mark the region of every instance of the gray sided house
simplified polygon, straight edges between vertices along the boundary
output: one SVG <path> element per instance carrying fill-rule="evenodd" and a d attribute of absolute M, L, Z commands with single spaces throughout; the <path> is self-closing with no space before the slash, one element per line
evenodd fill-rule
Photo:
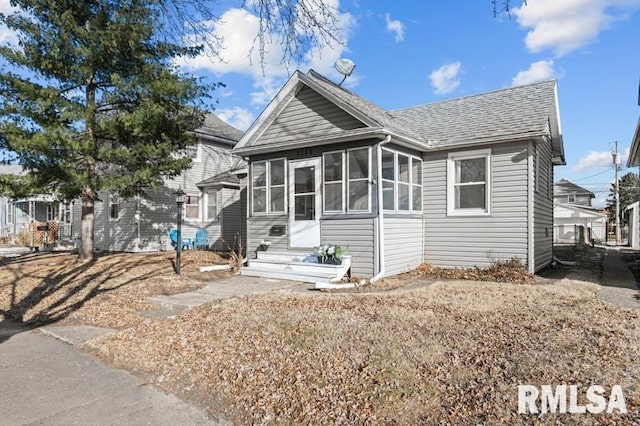
<path fill-rule="evenodd" d="M 225 250 L 239 246 L 244 234 L 244 194 L 246 190 L 242 179 L 246 174 L 246 166 L 242 159 L 231 153 L 232 148 L 242 136 L 242 132 L 228 125 L 211 113 L 206 118 L 204 124 L 194 133 L 195 142 L 183 153 L 192 157 L 192 166 L 176 178 L 165 180 L 164 185 L 147 191 L 144 196 L 122 199 L 116 193 L 100 192 L 100 199 L 95 208 L 94 246 L 96 250 L 117 251 L 144 251 L 173 250 L 169 238 L 169 231 L 176 226 L 177 218 L 176 191 L 181 188 L 186 192 L 186 201 L 183 210 L 183 221 L 182 234 L 184 238 L 194 238 L 197 228 L 207 229 L 210 249 Z M 81 206 L 79 202 L 74 202 L 73 227 L 76 242 L 80 239 Z"/>
<path fill-rule="evenodd" d="M 279 253 L 312 253 L 314 247 L 323 244 L 347 245 L 352 264 L 352 276 L 368 278 L 393 275 L 412 269 L 424 262 L 447 267 L 485 267 L 495 261 L 519 257 L 533 273 L 552 261 L 553 201 L 553 165 L 565 164 L 555 81 L 549 81 L 425 105 L 389 111 L 383 109 L 312 71 L 306 74 L 297 71 L 287 82 L 234 148 L 234 152 L 249 161 L 247 238 L 250 263 L 248 269 L 259 269 L 251 261 L 266 238 L 271 244 L 268 250 Z"/>
<path fill-rule="evenodd" d="M 577 205 L 581 206 L 592 207 L 592 200 L 596 195 L 592 192 L 578 185 L 577 185 L 566 179 L 560 179 L 554 186 L 554 203 L 569 204 Z"/>

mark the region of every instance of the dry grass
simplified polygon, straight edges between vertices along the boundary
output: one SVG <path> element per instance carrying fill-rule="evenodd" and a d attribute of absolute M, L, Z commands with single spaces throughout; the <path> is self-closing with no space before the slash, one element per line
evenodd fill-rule
<path fill-rule="evenodd" d="M 90 325 L 119 328 L 133 325 L 141 320 L 140 312 L 157 309 L 146 300 L 150 296 L 160 294 L 173 294 L 201 288 L 204 281 L 214 279 L 217 273 L 200 273 L 198 267 L 205 264 L 226 263 L 227 261 L 214 253 L 202 251 L 184 251 L 181 264 L 182 273 L 179 277 L 174 274 L 175 253 L 125 254 L 113 254 L 99 255 L 93 262 L 80 262 L 73 253 L 41 253 L 15 258 L 0 259 L 0 314 L 30 325 L 40 325 L 63 320 Z"/>
<path fill-rule="evenodd" d="M 386 294 L 275 294 L 233 299 L 197 308 L 173 320 L 148 321 L 88 344 L 91 350 L 115 363 L 147 376 L 150 381 L 171 392 L 179 393 L 215 412 L 221 412 L 239 423 L 274 424 L 513 424 L 634 424 L 631 415 L 639 416 L 640 337 L 638 312 L 620 310 L 597 299 L 595 285 L 568 281 L 553 285 L 519 285 L 473 282 L 438 283 L 416 291 Z M 517 384 L 574 384 L 585 390 L 590 384 L 622 385 L 630 415 L 547 415 L 540 418 L 517 415 Z"/>

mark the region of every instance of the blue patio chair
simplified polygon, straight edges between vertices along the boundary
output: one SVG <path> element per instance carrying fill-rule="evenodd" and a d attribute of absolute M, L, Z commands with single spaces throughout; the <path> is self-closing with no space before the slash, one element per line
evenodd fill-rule
<path fill-rule="evenodd" d="M 169 238 L 170 236 L 171 243 L 174 248 L 177 248 L 178 233 L 177 229 L 172 229 L 169 233 Z M 182 241 L 182 249 L 189 249 L 192 247 L 193 243 L 191 239 L 192 238 L 184 238 L 183 236 Z"/>
<path fill-rule="evenodd" d="M 196 231 L 194 244 L 194 248 L 197 249 L 201 247 L 203 247 L 207 250 L 209 248 L 208 233 L 206 229 L 201 228 Z"/>

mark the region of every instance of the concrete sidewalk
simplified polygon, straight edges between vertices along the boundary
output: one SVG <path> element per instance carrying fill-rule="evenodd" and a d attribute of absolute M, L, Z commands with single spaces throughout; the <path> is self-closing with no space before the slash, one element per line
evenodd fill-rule
<path fill-rule="evenodd" d="M 623 257 L 623 252 L 629 249 L 624 247 L 605 247 L 605 257 L 602 266 L 602 276 L 598 283 L 602 286 L 599 294 L 600 298 L 608 302 L 621 307 L 631 309 L 640 309 L 640 292 L 634 276 L 630 270 Z"/>
<path fill-rule="evenodd" d="M 204 412 L 185 403 L 174 396 L 165 394 L 141 380 L 122 370 L 111 368 L 71 345 L 35 331 L 27 330 L 21 325 L 0 319 L 0 375 L 2 382 L 2 397 L 0 401 L 0 424 L 15 425 L 37 424 L 58 425 L 86 424 L 97 425 L 125 424 L 130 425 L 201 425 L 224 424 L 209 417 Z"/>
<path fill-rule="evenodd" d="M 203 288 L 192 292 L 182 293 L 169 296 L 165 295 L 153 296 L 148 299 L 152 302 L 165 309 L 175 313 L 181 313 L 192 308 L 200 305 L 218 300 L 271 292 L 280 292 L 307 291 L 314 288 L 313 284 L 294 281 L 276 279 L 260 278 L 237 275 L 213 281 Z"/>

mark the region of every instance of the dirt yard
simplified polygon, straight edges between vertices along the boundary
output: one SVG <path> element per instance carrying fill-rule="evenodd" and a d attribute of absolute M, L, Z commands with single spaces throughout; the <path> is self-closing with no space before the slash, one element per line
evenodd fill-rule
<path fill-rule="evenodd" d="M 74 253 L 36 253 L 15 258 L 0 258 L 0 315 L 34 326 L 42 325 L 60 321 L 105 327 L 121 328 L 134 325 L 141 321 L 141 312 L 158 309 L 146 300 L 150 296 L 161 294 L 175 294 L 203 287 L 205 281 L 214 279 L 218 273 L 199 273 L 199 266 L 226 263 L 227 261 L 214 253 L 202 251 L 184 251 L 181 264 L 182 269 L 180 277 L 174 274 L 175 253 L 125 254 L 114 254 L 98 255 L 93 262 L 80 262 Z"/>
<path fill-rule="evenodd" d="M 230 299 L 202 306 L 172 319 L 150 318 L 139 313 L 153 308 L 147 301 L 148 295 L 177 293 L 199 287 L 212 275 L 198 273 L 195 264 L 214 261 L 194 252 L 186 254 L 180 279 L 173 274 L 172 254 L 100 256 L 94 263 L 77 263 L 72 255 L 37 255 L 4 261 L 0 267 L 0 313 L 35 325 L 57 321 L 118 328 L 118 333 L 88 342 L 84 348 L 111 363 L 145 377 L 147 381 L 239 424 L 635 424 L 640 421 L 640 311 L 619 309 L 598 299 L 595 284 L 565 280 L 545 280 L 545 284 L 515 284 L 471 281 L 440 281 L 410 291 L 395 283 L 393 291 L 362 293 L 278 293 Z M 517 414 L 517 385 L 577 385 L 581 391 L 579 403 L 585 405 L 584 393 L 589 385 L 600 384 L 609 392 L 613 385 L 622 385 L 628 414 L 545 415 L 540 417 Z M 412 276 L 412 287 L 420 280 Z"/>

